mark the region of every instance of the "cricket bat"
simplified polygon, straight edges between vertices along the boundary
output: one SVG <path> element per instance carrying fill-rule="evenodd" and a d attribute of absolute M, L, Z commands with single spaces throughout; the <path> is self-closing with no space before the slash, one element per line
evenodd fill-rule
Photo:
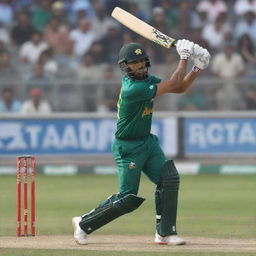
<path fill-rule="evenodd" d="M 164 34 L 155 28 L 134 16 L 128 12 L 118 7 L 115 7 L 111 14 L 113 18 L 114 18 L 122 24 L 138 34 L 162 46 L 168 48 L 177 46 L 176 45 L 176 40 Z"/>

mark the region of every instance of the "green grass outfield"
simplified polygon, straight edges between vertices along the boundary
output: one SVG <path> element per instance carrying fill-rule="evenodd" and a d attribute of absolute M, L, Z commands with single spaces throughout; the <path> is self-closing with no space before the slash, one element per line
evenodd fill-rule
<path fill-rule="evenodd" d="M 256 198 L 255 194 L 256 180 L 256 175 L 235 175 L 231 176 L 221 175 L 198 175 L 196 176 L 181 176 L 181 182 L 178 218 L 178 228 L 179 234 L 189 237 L 229 238 L 236 239 L 246 239 L 255 238 L 256 230 Z M 37 225 L 36 229 L 37 235 L 65 235 L 72 234 L 71 218 L 90 210 L 109 195 L 118 191 L 117 176 L 91 175 L 63 176 L 49 176 L 37 175 L 36 180 L 36 217 Z M 154 186 L 143 175 L 139 194 L 147 199 L 138 210 L 120 218 L 95 233 L 100 234 L 152 235 L 152 240 L 155 229 L 154 196 Z M 1 222 L 0 233 L 0 241 L 2 236 L 15 236 L 16 200 L 16 176 L 0 176 L 0 187 L 1 191 L 0 198 L 0 218 Z M 65 255 L 101 255 L 105 256 L 116 255 L 167 255 L 166 253 L 142 252 L 121 252 L 66 250 L 5 249 L 0 249 L 0 255 Z M 184 252 L 180 250 L 175 251 L 175 255 L 182 256 L 188 255 L 192 256 L 199 255 L 256 255 L 248 252 L 241 253 L 209 252 Z"/>

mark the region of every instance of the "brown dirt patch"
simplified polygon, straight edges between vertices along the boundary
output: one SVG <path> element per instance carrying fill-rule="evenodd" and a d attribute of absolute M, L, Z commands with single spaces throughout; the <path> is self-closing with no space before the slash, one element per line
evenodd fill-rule
<path fill-rule="evenodd" d="M 89 237 L 89 244 L 81 246 L 76 244 L 72 236 L 62 235 L 64 236 L 47 236 L 25 237 L 0 237 L 0 248 L 13 248 L 48 249 L 68 249 L 91 250 L 114 251 L 153 251 L 157 252 L 172 251 L 192 251 L 190 250 L 199 251 L 209 251 L 232 252 L 256 252 L 256 239 L 220 239 L 196 237 L 184 237 L 189 242 L 184 246 L 173 246 L 157 245 L 153 243 L 153 237 L 149 236 L 139 236 L 117 235 L 93 235 Z"/>

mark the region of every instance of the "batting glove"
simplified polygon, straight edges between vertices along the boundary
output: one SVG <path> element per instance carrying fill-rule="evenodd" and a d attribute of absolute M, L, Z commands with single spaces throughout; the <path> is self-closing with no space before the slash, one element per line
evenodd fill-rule
<path fill-rule="evenodd" d="M 200 70 L 204 70 L 208 65 L 210 61 L 211 56 L 208 51 L 204 48 L 200 46 L 197 44 L 195 44 L 193 50 L 193 54 L 192 52 L 191 58 L 194 63 L 193 71 L 198 72 Z"/>
<path fill-rule="evenodd" d="M 204 48 L 197 44 L 194 44 L 193 50 L 191 55 L 191 59 L 192 59 L 197 56 L 200 55 L 204 54 L 203 53 Z"/>
<path fill-rule="evenodd" d="M 178 40 L 176 45 L 176 49 L 179 55 L 180 55 L 180 59 L 183 60 L 188 60 L 193 52 L 194 43 L 188 40 L 184 39 L 180 40 Z"/>

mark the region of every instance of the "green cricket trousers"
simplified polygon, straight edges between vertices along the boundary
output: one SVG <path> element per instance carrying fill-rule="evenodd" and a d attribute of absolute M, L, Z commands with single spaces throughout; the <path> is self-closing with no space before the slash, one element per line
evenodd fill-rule
<path fill-rule="evenodd" d="M 113 143 L 112 150 L 116 163 L 118 167 L 118 176 L 121 196 L 128 194 L 133 194 L 137 195 L 139 188 L 141 173 L 142 172 L 154 183 L 158 185 L 160 181 L 160 171 L 166 160 L 167 160 L 159 144 L 157 136 L 151 134 L 147 137 L 142 139 L 136 140 L 125 140 L 115 139 Z"/>

